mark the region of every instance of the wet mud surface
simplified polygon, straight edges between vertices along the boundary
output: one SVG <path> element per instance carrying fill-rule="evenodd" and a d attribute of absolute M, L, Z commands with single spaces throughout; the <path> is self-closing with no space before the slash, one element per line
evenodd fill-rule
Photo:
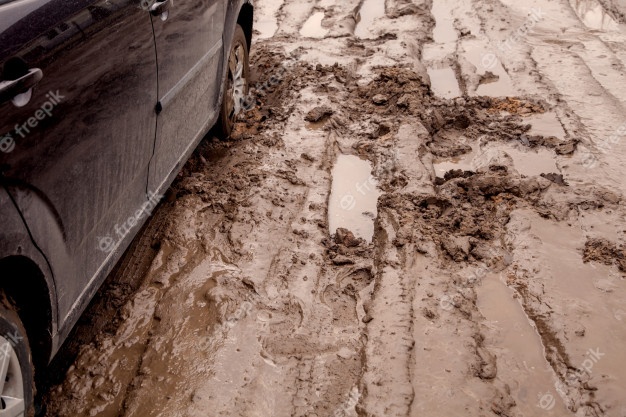
<path fill-rule="evenodd" d="M 207 137 L 181 172 L 166 198 L 81 320 L 40 389 L 48 416 L 492 416 L 626 416 L 626 232 L 623 173 L 626 168 L 626 82 L 626 29 L 619 1 L 530 2 L 389 0 L 385 2 L 257 0 L 255 18 L 258 24 L 251 56 L 256 107 L 242 115 L 232 139 L 224 143 Z"/>

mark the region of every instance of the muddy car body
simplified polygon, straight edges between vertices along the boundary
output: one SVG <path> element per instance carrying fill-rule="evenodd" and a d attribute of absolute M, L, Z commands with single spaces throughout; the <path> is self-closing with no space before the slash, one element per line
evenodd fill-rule
<path fill-rule="evenodd" d="M 16 0 L 0 0 L 0 210 L 0 287 L 2 294 L 0 341 L 6 353 L 0 357 L 3 375 L 21 370 L 24 388 L 4 386 L 1 412 L 14 404 L 17 411 L 20 399 L 27 409 L 32 404 L 33 366 L 46 365 L 60 347 L 80 315 L 203 136 L 215 123 L 227 135 L 233 118 L 235 96 L 247 88 L 247 52 L 251 42 L 253 7 L 251 0 L 232 0 L 141 2 L 137 0 L 53 0 L 35 3 Z M 14 370 L 13 353 L 21 366 Z"/>

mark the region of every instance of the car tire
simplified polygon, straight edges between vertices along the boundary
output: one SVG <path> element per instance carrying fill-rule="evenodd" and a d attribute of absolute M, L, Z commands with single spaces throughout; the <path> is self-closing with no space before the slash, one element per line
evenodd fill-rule
<path fill-rule="evenodd" d="M 220 109 L 220 116 L 217 124 L 218 134 L 221 139 L 228 139 L 233 131 L 237 115 L 248 105 L 247 96 L 249 89 L 249 81 L 250 73 L 248 44 L 243 30 L 241 26 L 237 24 L 235 30 L 227 64 L 225 69 L 227 73 L 224 82 L 223 89 L 224 93 Z"/>
<path fill-rule="evenodd" d="M 13 305 L 4 295 L 0 293 L 0 382 L 3 375 L 6 375 L 5 380 L 0 389 L 0 415 L 10 417 L 24 416 L 31 417 L 35 416 L 34 403 L 35 388 L 34 379 L 34 367 L 30 347 L 25 329 Z M 11 408 L 15 412 L 10 412 Z"/>

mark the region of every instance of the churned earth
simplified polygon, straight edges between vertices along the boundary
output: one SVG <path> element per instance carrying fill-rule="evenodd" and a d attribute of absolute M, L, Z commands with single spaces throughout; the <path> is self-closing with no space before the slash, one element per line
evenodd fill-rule
<path fill-rule="evenodd" d="M 256 29 L 251 57 L 257 106 L 243 115 L 230 142 L 205 139 L 179 176 L 168 195 L 89 308 L 39 389 L 48 416 L 241 416 L 245 417 L 426 416 L 626 416 L 626 180 L 626 4 L 621 0 L 387 0 L 256 0 Z"/>

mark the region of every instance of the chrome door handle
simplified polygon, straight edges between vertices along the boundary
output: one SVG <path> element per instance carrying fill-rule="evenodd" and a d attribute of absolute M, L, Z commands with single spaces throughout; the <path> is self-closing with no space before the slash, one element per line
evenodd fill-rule
<path fill-rule="evenodd" d="M 26 92 L 38 83 L 43 77 L 43 72 L 38 68 L 34 68 L 29 70 L 27 74 L 15 80 L 4 81 L 0 81 L 0 104 L 12 100 L 18 95 Z"/>
<path fill-rule="evenodd" d="M 153 4 L 150 7 L 150 13 L 154 16 L 161 16 L 168 12 L 170 8 L 172 5 L 173 0 L 164 0 L 162 1 L 157 1 Z"/>

